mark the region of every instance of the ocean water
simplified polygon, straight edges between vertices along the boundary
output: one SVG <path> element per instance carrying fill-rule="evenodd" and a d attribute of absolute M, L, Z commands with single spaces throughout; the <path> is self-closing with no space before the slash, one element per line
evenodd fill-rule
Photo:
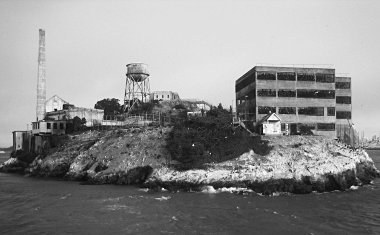
<path fill-rule="evenodd" d="M 254 194 L 240 195 L 226 192 L 214 193 L 185 193 L 153 192 L 131 186 L 99 185 L 81 185 L 77 182 L 70 182 L 27 177 L 18 175 L 0 173 L 0 234 L 380 234 L 380 179 L 376 179 L 373 184 L 348 191 L 317 194 L 297 195 L 262 196 Z M 380 150 L 375 151 L 368 151 L 380 170 Z"/>

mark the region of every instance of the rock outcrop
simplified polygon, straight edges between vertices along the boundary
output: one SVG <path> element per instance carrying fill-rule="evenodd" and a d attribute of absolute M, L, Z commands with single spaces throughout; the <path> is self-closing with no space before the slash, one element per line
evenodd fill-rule
<path fill-rule="evenodd" d="M 336 141 L 316 136 L 304 136 L 284 137 L 277 137 L 267 138 L 270 144 L 271 150 L 266 156 L 257 154 L 252 150 L 235 159 L 220 163 L 208 164 L 206 169 L 198 169 L 183 171 L 179 171 L 169 168 L 162 168 L 154 170 L 152 175 L 144 184 L 149 187 L 162 187 L 172 190 L 184 189 L 195 190 L 202 186 L 209 185 L 215 188 L 232 187 L 239 187 L 251 189 L 258 193 L 269 194 L 276 192 L 307 193 L 314 191 L 319 192 L 350 189 L 350 187 L 370 183 L 379 173 L 372 160 L 363 149 L 351 149 Z"/>
<path fill-rule="evenodd" d="M 351 187 L 370 183 L 375 177 L 379 177 L 379 173 L 372 160 L 363 149 L 352 149 L 334 140 L 319 136 L 295 136 L 263 137 L 270 147 L 268 152 L 258 151 L 251 150 L 233 159 L 223 162 L 206 164 L 200 169 L 178 170 L 170 164 L 166 140 L 171 128 L 145 127 L 106 131 L 89 131 L 76 135 L 72 135 L 64 145 L 55 149 L 51 149 L 47 155 L 38 155 L 31 164 L 12 158 L 0 165 L 0 172 L 22 172 L 33 176 L 48 177 L 56 177 L 71 180 L 76 180 L 92 184 L 136 184 L 151 188 L 163 188 L 174 191 L 181 190 L 201 190 L 210 186 L 216 189 L 227 187 L 237 187 L 246 188 L 262 194 L 270 194 L 274 192 L 309 193 L 313 191 L 323 192 L 337 190 L 345 190 Z"/>

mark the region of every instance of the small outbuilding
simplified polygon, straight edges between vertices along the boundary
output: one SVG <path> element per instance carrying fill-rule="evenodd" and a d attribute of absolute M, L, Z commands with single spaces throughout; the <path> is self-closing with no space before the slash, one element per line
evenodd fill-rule
<path fill-rule="evenodd" d="M 281 120 L 276 113 L 270 113 L 264 117 L 259 123 L 259 133 L 263 135 L 280 135 L 282 134 L 281 129 Z"/>

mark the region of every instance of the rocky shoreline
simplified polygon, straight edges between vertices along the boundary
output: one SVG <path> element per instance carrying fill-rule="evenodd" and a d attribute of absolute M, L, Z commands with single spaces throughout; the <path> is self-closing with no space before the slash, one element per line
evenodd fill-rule
<path fill-rule="evenodd" d="M 363 149 L 352 149 L 334 140 L 319 136 L 296 136 L 264 137 L 271 148 L 268 154 L 262 155 L 255 153 L 254 148 L 239 156 L 227 161 L 205 164 L 201 169 L 179 170 L 171 163 L 166 141 L 170 128 L 145 127 L 147 128 L 134 128 L 101 132 L 95 131 L 88 131 L 80 134 L 69 136 L 65 144 L 37 157 L 29 163 L 16 158 L 12 158 L 0 165 L 0 172 L 20 173 L 38 177 L 54 177 L 67 180 L 75 180 L 90 184 L 120 184 L 137 185 L 157 190 L 164 189 L 172 191 L 199 191 L 211 186 L 215 189 L 234 187 L 245 188 L 261 194 L 269 195 L 276 192 L 300 193 L 323 192 L 338 190 L 346 190 L 353 186 L 358 186 L 367 184 L 380 175 L 372 160 Z"/>

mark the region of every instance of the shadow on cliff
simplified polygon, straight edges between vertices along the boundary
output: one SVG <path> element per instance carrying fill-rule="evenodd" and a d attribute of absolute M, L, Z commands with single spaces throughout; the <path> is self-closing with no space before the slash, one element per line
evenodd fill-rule
<path fill-rule="evenodd" d="M 251 136 L 247 131 L 240 127 L 233 127 L 230 120 L 226 118 L 204 117 L 187 120 L 183 123 L 175 125 L 172 130 L 167 139 L 167 148 L 170 154 L 172 162 L 175 162 L 174 167 L 178 170 L 199 169 L 203 169 L 206 163 L 217 163 L 233 159 L 238 157 L 244 153 L 253 150 L 257 154 L 264 156 L 268 154 L 273 149 L 268 140 L 264 140 L 259 136 Z"/>

